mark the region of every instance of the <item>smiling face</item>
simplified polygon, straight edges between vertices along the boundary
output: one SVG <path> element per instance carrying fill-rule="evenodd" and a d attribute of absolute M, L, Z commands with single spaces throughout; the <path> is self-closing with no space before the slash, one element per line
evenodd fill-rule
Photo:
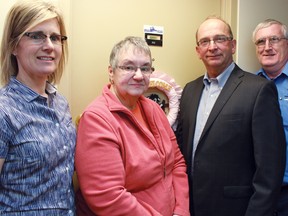
<path fill-rule="evenodd" d="M 273 78 L 280 74 L 286 63 L 288 58 L 288 41 L 287 39 L 283 39 L 278 42 L 279 43 L 273 44 L 269 43 L 269 40 L 266 40 L 266 42 L 265 46 L 260 47 L 256 46 L 256 54 L 260 64 L 261 64 L 263 68 L 269 77 Z M 256 41 L 262 38 L 268 38 L 274 36 L 281 38 L 283 38 L 284 37 L 281 26 L 278 24 L 274 24 L 267 27 L 258 30 L 255 35 L 255 41 Z"/>
<path fill-rule="evenodd" d="M 149 83 L 150 75 L 143 75 L 139 68 L 137 68 L 137 72 L 128 72 L 118 67 L 121 66 L 134 66 L 138 67 L 142 66 L 151 66 L 151 60 L 150 56 L 143 51 L 136 49 L 134 45 L 130 45 L 126 50 L 126 48 L 119 52 L 118 60 L 118 64 L 115 69 L 111 67 L 113 66 L 109 66 L 109 75 L 112 85 L 111 90 L 125 106 L 130 107 L 134 107 L 139 97 L 148 89 Z"/>
<path fill-rule="evenodd" d="M 217 77 L 221 73 L 232 63 L 233 59 L 233 55 L 236 49 L 236 40 L 228 40 L 221 43 L 215 43 L 215 41 L 210 41 L 209 45 L 203 48 L 200 44 L 196 47 L 196 51 L 199 57 L 203 62 L 207 70 L 209 77 Z M 228 26 L 222 21 L 218 19 L 208 19 L 201 24 L 197 32 L 197 41 L 205 39 L 211 40 L 220 36 L 230 37 L 229 30 Z"/>
<path fill-rule="evenodd" d="M 19 43 L 13 53 L 16 57 L 18 65 L 18 71 L 17 78 L 29 86 L 29 83 L 34 82 L 45 83 L 49 75 L 55 72 L 58 66 L 61 57 L 62 51 L 62 45 L 53 44 L 50 39 L 50 35 L 60 35 L 60 28 L 56 18 L 54 18 L 45 21 L 37 25 L 28 31 L 31 32 L 41 32 L 48 36 L 42 44 L 35 44 L 31 38 L 25 35 L 20 39 Z"/>

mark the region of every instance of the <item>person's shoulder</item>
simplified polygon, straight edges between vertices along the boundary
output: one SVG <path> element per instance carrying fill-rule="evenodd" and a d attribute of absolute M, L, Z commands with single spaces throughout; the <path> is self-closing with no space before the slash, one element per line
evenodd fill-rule
<path fill-rule="evenodd" d="M 193 80 L 192 80 L 185 84 L 184 89 L 186 89 L 191 88 L 200 84 L 203 84 L 203 81 L 204 75 L 203 75 L 199 77 Z"/>
<path fill-rule="evenodd" d="M 198 77 L 195 79 L 187 83 L 186 85 L 189 85 L 194 84 L 199 82 L 203 82 L 204 75 L 203 75 L 199 77 Z"/>
<path fill-rule="evenodd" d="M 243 74 L 245 79 L 252 82 L 262 84 L 267 84 L 272 82 L 268 80 L 263 77 L 256 74 L 250 72 L 244 71 Z"/>
<path fill-rule="evenodd" d="M 99 96 L 97 97 L 88 104 L 84 110 L 84 112 L 101 112 L 106 110 L 107 108 L 107 104 L 105 102 L 104 98 L 101 96 Z"/>
<path fill-rule="evenodd" d="M 0 119 L 6 118 L 5 119 L 7 120 L 11 114 L 14 115 L 15 113 L 20 111 L 19 108 L 19 98 L 13 93 L 15 92 L 8 91 L 10 90 L 6 87 L 4 87 L 0 89 Z M 22 105 L 21 106 L 22 108 Z"/>
<path fill-rule="evenodd" d="M 4 106 L 5 108 L 5 106 L 9 107 L 16 102 L 12 102 L 15 101 L 14 92 L 10 91 L 9 92 L 9 88 L 7 88 L 7 86 L 0 88 L 0 106 Z"/>
<path fill-rule="evenodd" d="M 257 74 L 243 70 L 238 66 L 236 66 L 234 72 L 238 74 L 239 76 L 244 78 L 244 80 L 246 80 L 259 83 L 269 83 L 269 81 L 263 77 L 262 76 L 258 76 Z"/>
<path fill-rule="evenodd" d="M 248 92 L 251 94 L 253 93 L 251 92 L 257 93 L 261 92 L 265 92 L 264 89 L 273 89 L 273 91 L 277 91 L 276 88 L 275 84 L 274 82 L 263 77 L 250 72 L 244 71 L 242 71 L 242 75 L 240 76 L 241 84 L 242 88 L 243 88 Z"/>
<path fill-rule="evenodd" d="M 99 122 L 100 119 L 106 119 L 103 121 L 108 121 L 109 118 L 111 118 L 111 113 L 107 106 L 103 101 L 103 97 L 99 96 L 93 100 L 84 108 L 83 112 L 79 113 L 78 121 L 79 123 L 80 119 L 84 117 L 86 121 L 90 121 L 91 118 L 93 118 L 93 120 L 96 116 Z"/>

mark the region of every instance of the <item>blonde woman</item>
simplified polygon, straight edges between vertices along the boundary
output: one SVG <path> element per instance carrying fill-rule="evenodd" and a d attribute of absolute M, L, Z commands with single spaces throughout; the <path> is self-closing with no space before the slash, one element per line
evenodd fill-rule
<path fill-rule="evenodd" d="M 0 176 L 0 216 L 8 215 L 19 216 L 75 215 L 74 204 L 74 194 L 72 184 L 72 178 L 74 167 L 74 154 L 76 134 L 66 99 L 58 93 L 54 85 L 58 83 L 62 74 L 67 53 L 66 34 L 62 16 L 56 7 L 46 1 L 34 1 L 19 1 L 12 7 L 7 16 L 1 47 L 1 79 L 4 86 L 0 91 Z"/>

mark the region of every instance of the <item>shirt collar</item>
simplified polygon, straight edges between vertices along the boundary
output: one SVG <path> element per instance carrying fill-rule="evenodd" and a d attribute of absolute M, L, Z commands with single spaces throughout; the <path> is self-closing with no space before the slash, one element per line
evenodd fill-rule
<path fill-rule="evenodd" d="M 288 78 L 288 63 L 287 61 L 281 73 L 276 77 L 273 79 L 276 79 L 283 74 L 287 76 Z M 263 76 L 264 77 L 269 80 L 271 80 L 271 79 L 264 70 L 262 67 L 257 73 L 257 75 Z"/>
<path fill-rule="evenodd" d="M 10 80 L 9 86 L 16 91 L 18 92 L 16 93 L 23 95 L 23 98 L 28 102 L 30 102 L 34 100 L 39 97 L 43 97 L 31 89 L 27 86 L 22 83 L 15 78 L 17 77 L 11 77 Z M 55 95 L 57 91 L 57 88 L 50 83 L 48 82 L 46 82 L 46 87 L 45 89 L 47 94 L 50 95 L 54 94 Z"/>
<path fill-rule="evenodd" d="M 228 79 L 228 78 L 232 72 L 235 66 L 235 64 L 233 61 L 222 73 L 215 78 L 218 82 L 218 86 L 222 88 L 223 88 L 223 87 Z M 208 73 L 206 72 L 204 76 L 203 81 L 205 85 L 211 83 L 211 79 L 208 77 Z"/>

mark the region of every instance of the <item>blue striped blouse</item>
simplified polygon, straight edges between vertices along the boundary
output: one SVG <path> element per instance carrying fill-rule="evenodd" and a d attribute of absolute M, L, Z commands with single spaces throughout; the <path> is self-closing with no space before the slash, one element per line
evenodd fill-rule
<path fill-rule="evenodd" d="M 57 93 L 56 88 L 47 82 L 46 91 L 48 95 L 48 100 L 35 92 L 12 77 L 8 85 L 4 87 L 0 90 L 0 157 L 5 159 L 0 176 L 0 215 L 26 216 L 57 215 L 75 215 L 74 202 L 74 193 L 72 183 L 72 177 L 74 169 L 74 155 L 76 135 L 75 127 L 72 120 L 68 104 L 65 98 Z"/>

